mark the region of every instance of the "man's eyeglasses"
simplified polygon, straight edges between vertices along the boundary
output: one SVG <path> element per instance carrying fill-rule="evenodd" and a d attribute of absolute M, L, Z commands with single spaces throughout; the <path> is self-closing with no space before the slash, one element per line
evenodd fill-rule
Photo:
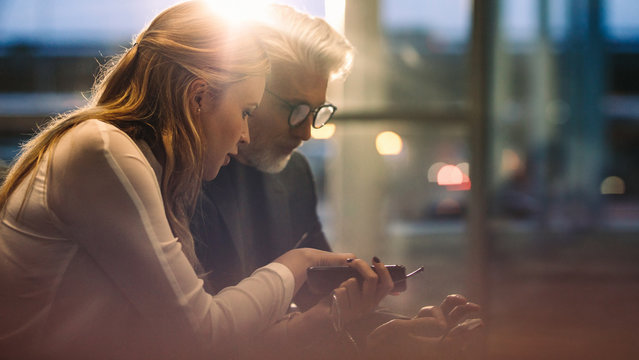
<path fill-rule="evenodd" d="M 317 129 L 322 127 L 330 121 L 337 109 L 337 107 L 331 104 L 325 104 L 313 109 L 312 109 L 310 105 L 306 103 L 301 103 L 294 105 L 272 92 L 267 88 L 264 90 L 287 106 L 292 110 L 289 115 L 288 122 L 290 127 L 297 127 L 304 123 L 309 114 L 313 113 L 313 119 L 312 126 Z"/>

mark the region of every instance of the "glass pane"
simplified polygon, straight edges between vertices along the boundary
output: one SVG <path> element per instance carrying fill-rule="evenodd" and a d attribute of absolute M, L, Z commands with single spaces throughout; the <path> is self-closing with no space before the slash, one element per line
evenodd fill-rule
<path fill-rule="evenodd" d="M 448 293 L 464 293 L 466 277 L 464 251 L 467 240 L 465 216 L 469 198 L 468 162 L 469 158 L 468 135 L 465 125 L 435 124 L 418 121 L 374 121 L 364 119 L 350 122 L 337 122 L 334 136 L 326 140 L 312 140 L 304 144 L 301 150 L 310 159 L 317 181 L 322 222 L 335 250 L 352 251 L 365 260 L 375 255 L 388 262 L 405 265 L 409 271 L 425 265 L 426 271 L 408 283 L 409 290 L 400 296 L 388 298 L 385 303 L 396 311 L 412 315 L 424 304 L 439 303 Z"/>
<path fill-rule="evenodd" d="M 639 12 L 639 2 L 628 0 L 605 0 L 604 5 L 606 10 L 604 24 L 606 28 L 608 36 L 614 41 L 623 41 L 637 44 L 637 34 L 639 34 L 639 17 L 636 16 Z"/>
<path fill-rule="evenodd" d="M 345 100 L 349 110 L 399 109 L 403 111 L 416 110 L 458 110 L 466 105 L 468 93 L 468 57 L 470 40 L 471 0 L 441 1 L 399 0 L 379 0 L 379 9 L 362 9 L 373 2 L 352 2 L 366 4 L 359 8 L 347 2 L 346 15 L 347 21 L 346 34 L 358 50 L 352 75 L 346 83 L 347 96 Z"/>
<path fill-rule="evenodd" d="M 547 30 L 549 25 L 545 20 L 558 8 L 541 6 L 543 2 L 535 2 L 538 6 L 537 27 L 531 38 L 508 37 L 509 41 L 498 41 L 496 61 L 494 108 L 495 117 L 493 150 L 494 164 L 493 180 L 494 192 L 497 196 L 495 212 L 504 216 L 525 218 L 534 221 L 535 227 L 539 229 L 549 226 L 555 230 L 611 226 L 616 220 L 612 217 L 604 216 L 613 202 L 639 201 L 639 190 L 632 185 L 639 182 L 635 164 L 639 162 L 631 142 L 635 141 L 639 87 L 631 80 L 637 73 L 636 62 L 639 52 L 634 44 L 636 40 L 623 42 L 616 38 L 606 43 L 600 35 L 606 30 L 603 6 L 594 14 L 597 8 L 569 4 L 568 12 L 560 11 L 567 17 L 563 22 L 569 35 L 561 41 L 552 41 Z M 517 11 L 503 11 L 500 34 L 509 34 L 516 32 L 507 16 Z M 610 196 L 606 187 L 611 181 L 623 184 L 623 193 Z M 518 4 L 529 11 L 530 1 L 504 2 L 504 7 L 513 7 Z M 629 11 L 636 4 L 628 1 L 608 3 Z M 619 25 L 628 31 L 633 28 Z M 565 211 L 568 205 L 574 210 Z M 639 34 L 637 26 L 634 39 Z M 617 23 L 608 24 L 612 29 Z"/>
<path fill-rule="evenodd" d="M 133 37 L 160 11 L 178 2 L 177 0 L 114 0 L 103 2 L 79 0 L 1 0 L 0 5 L 0 132 L 9 139 L 17 133 L 22 134 L 31 132 L 36 123 L 40 123 L 52 116 L 83 105 L 86 101 L 82 93 L 90 90 L 100 65 L 131 43 Z M 280 2 L 295 6 L 319 17 L 324 14 L 324 0 L 289 0 Z M 6 157 L 15 152 L 2 151 L 2 159 L 7 161 Z M 19 144 L 16 137 L 7 144 Z"/>
<path fill-rule="evenodd" d="M 618 358 L 639 355 L 632 341 L 611 344 L 613 340 L 633 331 L 631 323 L 639 321 L 639 315 L 634 309 L 639 288 L 634 280 L 639 249 L 639 153 L 639 88 L 637 78 L 639 28 L 636 19 L 637 2 L 632 0 L 604 1 L 507 0 L 498 2 L 499 20 L 494 54 L 490 146 L 492 168 L 487 169 L 490 179 L 490 256 L 491 325 L 488 335 L 490 359 L 535 358 Z M 628 316 L 614 319 L 606 316 L 590 316 L 592 308 L 613 309 Z M 571 342 L 556 341 L 569 337 Z M 527 22 L 517 22 L 523 15 Z"/>

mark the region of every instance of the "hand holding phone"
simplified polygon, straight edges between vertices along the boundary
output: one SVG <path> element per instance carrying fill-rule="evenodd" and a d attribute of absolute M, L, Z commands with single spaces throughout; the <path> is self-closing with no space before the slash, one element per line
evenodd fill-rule
<path fill-rule="evenodd" d="M 309 267 L 307 270 L 307 281 L 310 289 L 313 293 L 321 295 L 327 295 L 336 288 L 343 282 L 350 278 L 354 277 L 361 283 L 363 279 L 357 270 L 348 266 L 321 266 L 317 267 Z M 406 290 L 406 278 L 415 274 L 423 270 L 423 266 L 407 276 L 404 265 L 385 265 L 389 273 L 394 284 L 393 292 L 402 292 Z"/>

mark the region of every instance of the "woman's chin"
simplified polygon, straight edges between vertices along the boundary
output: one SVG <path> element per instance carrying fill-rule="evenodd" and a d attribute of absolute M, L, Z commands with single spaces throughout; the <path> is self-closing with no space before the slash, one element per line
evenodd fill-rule
<path fill-rule="evenodd" d="M 231 160 L 230 154 L 226 154 L 220 165 L 212 166 L 211 167 L 207 169 L 206 167 L 204 170 L 204 177 L 203 177 L 205 181 L 210 181 L 214 179 L 218 175 L 220 168 L 229 164 Z"/>
<path fill-rule="evenodd" d="M 220 166 L 218 166 L 213 169 L 211 169 L 205 170 L 203 178 L 206 181 L 210 181 L 215 179 L 219 172 L 220 168 Z"/>

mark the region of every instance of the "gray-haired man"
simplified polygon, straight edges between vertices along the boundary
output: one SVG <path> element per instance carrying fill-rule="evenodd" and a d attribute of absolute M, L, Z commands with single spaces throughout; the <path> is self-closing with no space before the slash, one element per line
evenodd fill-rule
<path fill-rule="evenodd" d="M 307 160 L 294 150 L 311 136 L 311 127 L 320 128 L 330 120 L 337 108 L 325 100 L 329 81 L 345 76 L 349 72 L 353 55 L 353 48 L 346 38 L 337 32 L 322 19 L 309 16 L 286 6 L 275 5 L 270 7 L 271 15 L 269 22 L 259 26 L 259 37 L 272 63 L 272 70 L 267 80 L 262 103 L 249 119 L 250 143 L 241 145 L 237 157 L 226 167 L 221 169 L 216 179 L 204 185 L 202 197 L 192 225 L 193 234 L 198 241 L 198 256 L 208 273 L 207 281 L 211 291 L 216 292 L 227 286 L 233 285 L 256 269 L 294 247 L 312 247 L 324 250 L 330 250 L 316 212 L 317 202 L 313 178 Z M 296 296 L 295 301 L 302 312 L 285 320 L 290 351 L 300 351 L 319 340 L 324 345 L 314 348 L 313 356 L 333 358 L 336 352 L 356 351 L 352 344 L 335 341 L 329 299 L 318 299 L 303 290 Z M 355 336 L 360 344 L 366 334 L 391 317 L 378 313 L 363 319 L 351 330 L 362 330 L 361 336 Z M 460 296 L 446 300 L 442 307 L 447 313 L 456 307 L 459 314 L 477 309 Z M 440 326 L 439 322 L 432 320 L 435 312 L 427 313 L 425 327 Z M 384 335 L 384 331 L 377 331 L 375 338 L 390 341 L 392 337 Z M 394 333 L 402 333 L 402 329 L 415 328 L 413 321 L 408 328 L 400 326 Z M 272 345 L 276 337 L 264 335 Z M 296 349 L 291 349 L 290 343 L 300 345 Z M 308 358 L 312 355 L 306 350 L 303 357 Z M 263 359 L 267 353 L 259 353 Z M 319 355 L 317 349 L 325 350 Z"/>

